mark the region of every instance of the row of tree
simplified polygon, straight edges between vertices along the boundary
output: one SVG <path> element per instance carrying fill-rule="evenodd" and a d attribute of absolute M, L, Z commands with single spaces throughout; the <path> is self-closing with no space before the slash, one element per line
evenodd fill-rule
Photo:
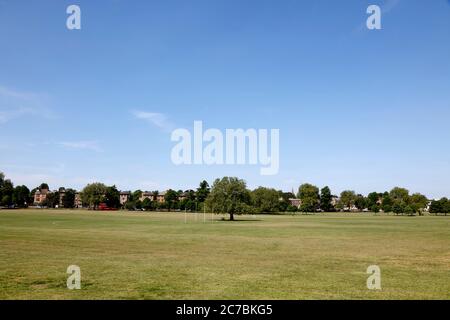
<path fill-rule="evenodd" d="M 446 198 L 430 202 L 427 197 L 419 193 L 410 194 L 407 189 L 397 187 L 388 192 L 381 193 L 373 192 L 366 197 L 349 190 L 343 191 L 339 197 L 333 196 L 329 187 L 320 188 L 307 183 L 300 186 L 297 194 L 289 193 L 283 193 L 274 189 L 260 187 L 253 191 L 247 190 L 245 181 L 237 178 L 224 177 L 216 180 L 212 186 L 210 194 L 206 200 L 206 204 L 212 212 L 225 213 L 230 214 L 230 220 L 234 219 L 234 214 L 253 213 L 266 213 L 284 211 L 299 211 L 307 213 L 320 211 L 327 212 L 339 210 L 344 211 L 371 211 L 377 213 L 381 211 L 412 215 L 421 214 L 428 209 L 432 213 L 450 213 L 450 201 Z M 299 199 L 300 207 L 293 207 L 289 199 L 295 196 Z"/>
<path fill-rule="evenodd" d="M 120 192 L 115 185 L 111 186 L 107 186 L 102 183 L 93 183 L 88 185 L 81 191 L 81 200 L 84 205 L 95 210 L 102 203 L 103 203 L 110 208 L 120 208 L 121 205 L 120 200 Z"/>
<path fill-rule="evenodd" d="M 365 196 L 358 194 L 351 190 L 342 191 L 339 198 L 331 193 L 330 188 L 326 186 L 320 189 L 316 186 L 306 183 L 300 186 L 297 193 L 289 192 L 284 192 L 271 188 L 260 187 L 254 190 L 249 190 L 244 180 L 234 177 L 225 177 L 221 179 L 216 179 L 211 187 L 206 180 L 202 181 L 196 190 L 177 191 L 170 189 L 165 192 L 163 202 L 157 201 L 158 191 L 152 191 L 153 201 L 147 197 L 142 197 L 143 192 L 139 190 L 130 193 L 128 200 L 125 204 L 121 204 L 120 197 L 120 191 L 114 186 L 107 186 L 101 183 L 93 183 L 86 186 L 80 194 L 82 205 L 96 210 L 102 202 L 109 208 L 122 208 L 130 210 L 178 210 L 201 211 L 206 210 L 211 212 L 231 214 L 229 219 L 233 219 L 235 214 L 254 214 L 259 213 L 294 212 L 298 211 L 306 213 L 310 212 L 353 211 L 392 212 L 396 214 L 422 214 L 425 210 L 436 214 L 440 213 L 445 214 L 450 213 L 450 200 L 444 198 L 430 202 L 427 197 L 419 193 L 410 194 L 407 189 L 397 187 L 388 192 L 373 192 Z M 75 204 L 76 190 L 60 188 L 59 191 L 49 192 L 49 187 L 45 182 L 31 191 L 24 185 L 14 187 L 13 183 L 0 172 L 0 206 L 8 206 L 25 207 L 33 202 L 34 192 L 47 190 L 45 201 L 40 205 L 53 208 L 61 205 L 66 208 L 72 208 Z M 299 206 L 294 205 L 293 199 L 298 199 Z"/>
<path fill-rule="evenodd" d="M 369 210 L 376 213 L 381 211 L 388 212 L 393 212 L 397 214 L 407 213 L 408 214 L 422 213 L 428 207 L 429 201 L 426 196 L 419 193 L 415 193 L 410 196 L 408 189 L 396 187 L 389 192 L 379 193 L 374 191 L 366 196 L 358 194 L 351 190 L 346 190 L 341 193 L 339 198 L 331 195 L 330 187 L 325 187 L 320 190 L 316 186 L 309 184 L 304 184 L 299 187 L 298 197 L 301 201 L 300 211 L 306 212 L 325 211 L 325 212 L 337 210 L 346 211 L 358 211 Z"/>
<path fill-rule="evenodd" d="M 0 171 L 0 206 L 7 207 L 16 206 L 20 207 L 24 207 L 30 203 L 32 203 L 30 190 L 24 185 L 14 187 L 14 186 L 10 179 L 5 179 L 5 175 Z"/>
<path fill-rule="evenodd" d="M 164 202 L 156 201 L 160 191 L 155 191 L 151 192 L 152 200 L 148 197 L 142 197 L 143 190 L 137 190 L 129 194 L 127 201 L 122 205 L 120 201 L 120 193 L 115 186 L 107 186 L 101 183 L 93 183 L 86 186 L 81 193 L 81 198 L 83 205 L 96 210 L 102 202 L 109 208 L 122 208 L 130 210 L 158 210 L 162 209 L 171 210 L 188 210 L 190 211 L 203 210 L 203 204 L 209 193 L 209 185 L 206 181 L 202 181 L 196 191 L 192 190 L 188 190 L 184 191 L 180 190 L 176 191 L 171 189 L 167 190 L 164 195 Z"/>

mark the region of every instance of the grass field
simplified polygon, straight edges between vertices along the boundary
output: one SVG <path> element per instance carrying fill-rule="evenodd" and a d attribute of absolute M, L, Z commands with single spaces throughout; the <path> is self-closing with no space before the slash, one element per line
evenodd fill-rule
<path fill-rule="evenodd" d="M 0 210 L 0 299 L 276 299 L 450 299 L 450 217 L 410 217 L 376 216 L 372 214 L 320 214 L 312 216 L 240 216 L 236 222 L 220 221 L 221 216 L 208 216 L 188 214 L 186 224 L 184 213 L 147 213 L 40 210 Z M 382 291 L 372 291 L 366 287 L 368 265 L 378 265 L 381 269 Z M 81 290 L 68 290 L 66 268 L 74 264 L 81 267 Z"/>

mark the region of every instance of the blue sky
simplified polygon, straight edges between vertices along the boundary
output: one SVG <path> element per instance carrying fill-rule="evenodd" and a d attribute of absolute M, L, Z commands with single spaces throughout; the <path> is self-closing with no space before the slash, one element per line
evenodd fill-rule
<path fill-rule="evenodd" d="M 226 175 L 243 177 L 251 188 L 262 185 L 290 191 L 301 183 L 310 182 L 320 186 L 329 185 L 336 194 L 347 188 L 363 193 L 388 190 L 398 184 L 431 197 L 450 196 L 450 2 L 446 0 L 378 0 L 318 1 L 214 0 L 173 1 L 16 1 L 0 0 L 0 169 L 17 184 L 26 184 L 31 188 L 45 181 L 53 188 L 63 186 L 81 189 L 87 182 L 100 181 L 125 189 L 162 190 L 195 188 L 202 179 L 209 180 Z M 260 176 L 258 166 L 174 166 L 170 158 L 170 130 L 174 128 L 192 128 L 194 120 L 202 120 L 206 128 L 280 128 L 280 171 L 276 176 Z M 372 3 L 383 8 L 382 30 L 369 31 L 365 27 L 366 9 Z M 66 7 L 71 4 L 79 4 L 82 14 L 82 30 L 66 29 Z"/>

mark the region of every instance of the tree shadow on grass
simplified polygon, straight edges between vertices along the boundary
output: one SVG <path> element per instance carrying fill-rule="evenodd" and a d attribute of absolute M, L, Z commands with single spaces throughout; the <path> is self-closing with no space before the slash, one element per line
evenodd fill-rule
<path fill-rule="evenodd" d="M 259 222 L 264 220 L 256 219 L 237 219 L 231 220 L 228 218 L 223 218 L 219 219 L 215 219 L 212 221 L 221 222 L 253 222 Z"/>

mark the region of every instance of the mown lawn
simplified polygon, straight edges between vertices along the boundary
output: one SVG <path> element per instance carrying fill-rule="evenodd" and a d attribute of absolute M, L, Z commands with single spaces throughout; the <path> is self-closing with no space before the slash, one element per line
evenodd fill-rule
<path fill-rule="evenodd" d="M 416 217 L 374 216 L 370 214 L 320 214 L 312 216 L 241 216 L 237 222 L 221 221 L 219 216 L 188 214 L 185 224 L 185 213 L 153 213 L 101 212 L 58 210 L 0 210 L 0 299 L 271 299 L 450 299 L 450 217 Z M 372 291 L 366 287 L 368 265 L 378 265 L 381 269 L 382 291 Z M 81 269 L 81 290 L 68 290 L 66 286 L 66 270 L 69 265 L 78 265 Z"/>

